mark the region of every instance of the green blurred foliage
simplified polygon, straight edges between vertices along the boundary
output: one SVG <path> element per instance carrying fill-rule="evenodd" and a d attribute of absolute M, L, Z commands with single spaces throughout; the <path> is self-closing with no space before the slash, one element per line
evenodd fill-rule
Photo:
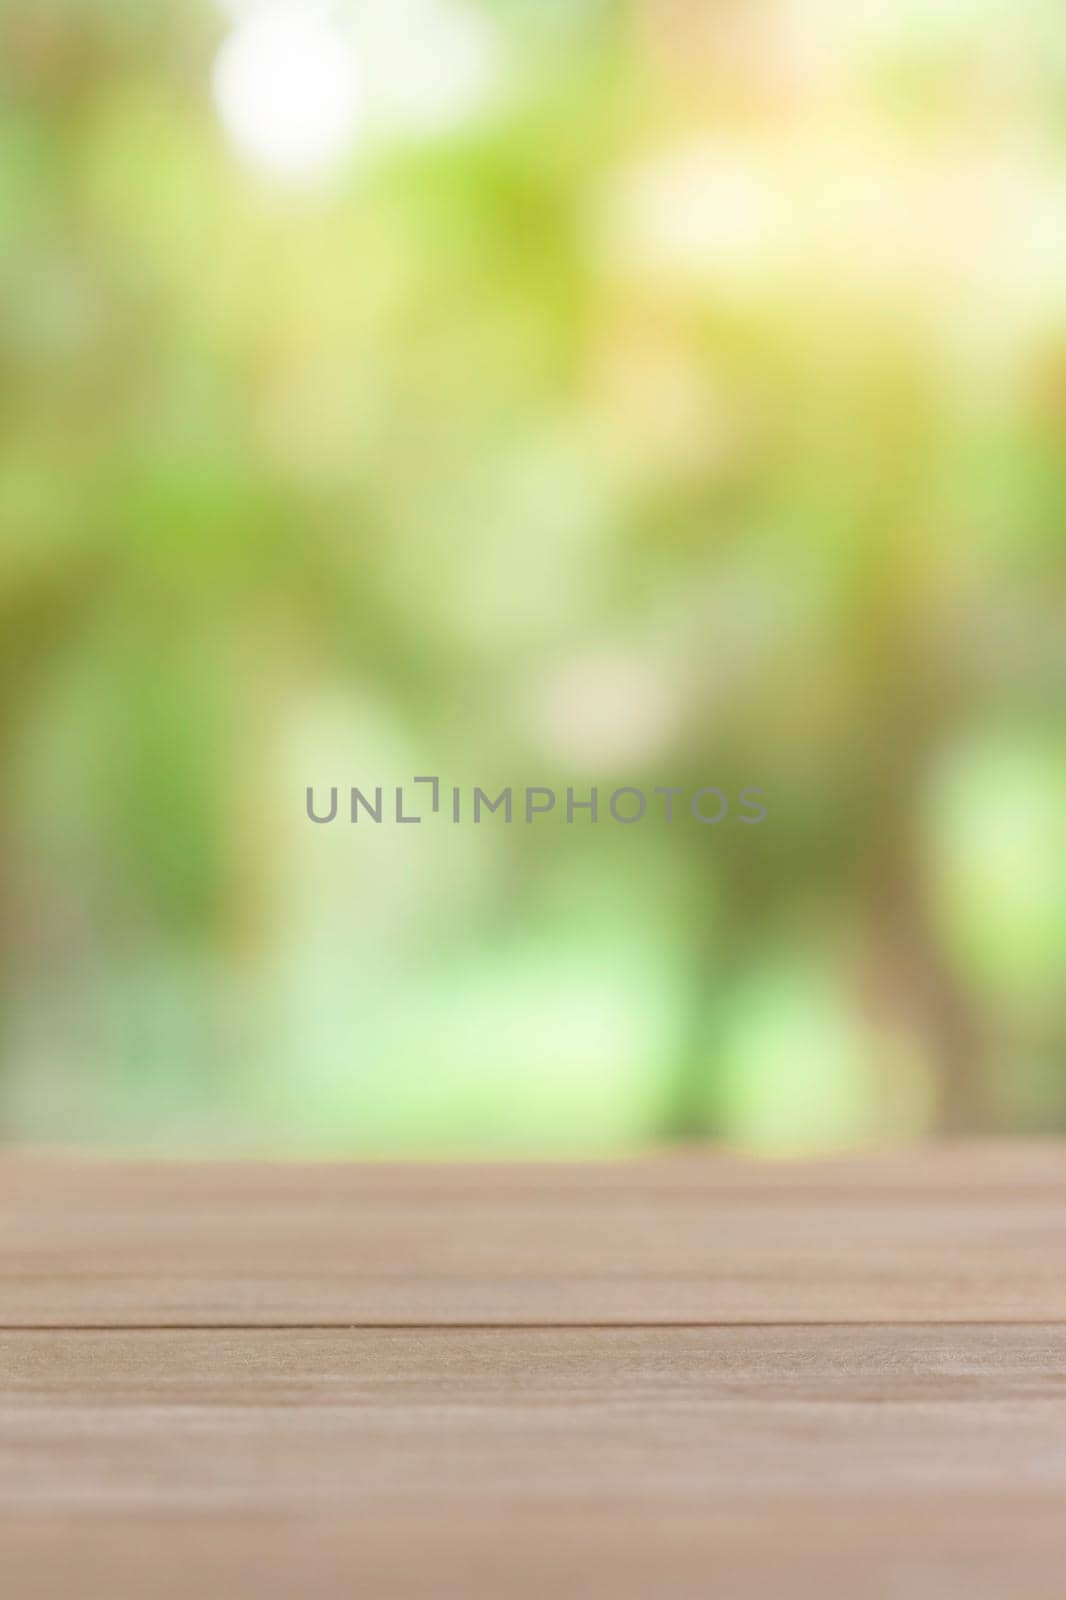
<path fill-rule="evenodd" d="M 0 2 L 0 884 L 4 962 L 0 1136 L 194 1149 L 600 1151 L 679 1134 L 801 1150 L 945 1129 L 1052 1129 L 1066 1125 L 1066 650 L 1066 49 L 1046 0 L 878 3 L 694 0 L 393 0 L 389 54 L 373 54 L 373 0 L 310 8 L 364 66 L 365 113 L 327 172 L 279 178 L 236 142 L 212 63 L 265 0 L 223 7 L 107 0 Z M 678 824 L 312 829 L 303 815 L 304 787 L 405 782 L 419 771 L 462 785 L 763 787 L 771 818 L 758 830 Z M 432 125 L 385 110 L 388 72 L 401 89 L 451 57 L 425 42 L 438 18 L 493 41 L 493 90 Z M 267 140 L 286 114 L 286 85 L 265 107 Z"/>

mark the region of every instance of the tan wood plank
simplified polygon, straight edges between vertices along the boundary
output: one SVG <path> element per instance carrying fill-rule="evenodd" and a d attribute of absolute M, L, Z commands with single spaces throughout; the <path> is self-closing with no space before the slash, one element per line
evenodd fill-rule
<path fill-rule="evenodd" d="M 1061 1597 L 1066 1491 L 1066 1328 L 816 1328 L 17 1332 L 0 1336 L 0 1548 L 14 1594 L 438 1595 L 561 1594 L 765 1596 L 1020 1597 Z"/>
<path fill-rule="evenodd" d="M 375 1509 L 424 1501 L 565 1502 L 576 1494 L 697 1505 L 712 1494 L 800 1494 L 1061 1492 L 1066 1496 L 1066 1329 L 1006 1327 L 935 1328 L 252 1330 L 8 1333 L 0 1337 L 0 1508 L 159 1509 L 174 1503 L 206 1509 Z"/>
<path fill-rule="evenodd" d="M 0 1566 L 6 1594 L 301 1596 L 719 1596 L 726 1600 L 861 1594 L 874 1600 L 1060 1600 L 1066 1536 L 1066 1322 L 1062 1325 L 1064 1191 L 1062 1151 L 1049 1145 L 898 1153 L 801 1167 L 690 1155 L 643 1163 L 489 1168 L 199 1166 L 9 1159 L 0 1162 L 0 1311 L 6 1321 L 200 1323 L 204 1326 L 0 1331 Z M 363 1321 L 422 1326 L 224 1327 L 225 1322 Z M 693 1308 L 716 1326 L 665 1326 Z M 1002 1324 L 959 1327 L 971 1305 Z M 604 1320 L 648 1326 L 564 1326 Z"/>
<path fill-rule="evenodd" d="M 583 1166 L 420 1167 L 131 1164 L 12 1159 L 0 1162 L 0 1325 L 444 1324 L 1066 1320 L 1066 1163 L 1060 1146 L 1036 1145 L 909 1152 L 807 1166 L 708 1156 Z"/>
<path fill-rule="evenodd" d="M 732 1501 L 726 1496 L 696 1512 L 581 1504 L 573 1508 L 455 1516 L 454 1511 L 366 1517 L 172 1513 L 139 1515 L 0 1518 L 4 1592 L 26 1600 L 184 1600 L 362 1600 L 545 1600 L 814 1600 L 1063 1600 L 1062 1497 L 923 1497 Z"/>
<path fill-rule="evenodd" d="M 531 1187 L 566 1194 L 600 1191 L 651 1192 L 659 1196 L 692 1190 L 806 1193 L 849 1191 L 888 1192 L 896 1199 L 978 1189 L 985 1195 L 1060 1189 L 1066 1182 L 1066 1141 L 1051 1139 L 942 1141 L 867 1149 L 802 1160 L 751 1156 L 725 1146 L 684 1146 L 622 1159 L 535 1161 L 448 1161 L 219 1159 L 193 1161 L 0 1146 L 0 1190 L 45 1204 L 69 1191 L 114 1199 L 145 1191 L 155 1195 L 186 1191 L 189 1173 L 209 1183 L 213 1194 L 245 1198 L 265 1190 L 298 1202 L 324 1192 L 479 1193 L 488 1185 L 496 1194 L 520 1196 Z"/>

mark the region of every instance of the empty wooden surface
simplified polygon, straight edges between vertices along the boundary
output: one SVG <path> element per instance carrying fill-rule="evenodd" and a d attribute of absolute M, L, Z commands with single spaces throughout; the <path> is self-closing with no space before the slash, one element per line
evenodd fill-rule
<path fill-rule="evenodd" d="M 953 1147 L 797 1166 L 688 1155 L 628 1165 L 394 1167 L 122 1164 L 8 1156 L 0 1161 L 0 1560 L 5 1595 L 538 1595 L 980 1597 L 1062 1597 L 1066 1580 L 1066 1155 L 1045 1144 Z"/>

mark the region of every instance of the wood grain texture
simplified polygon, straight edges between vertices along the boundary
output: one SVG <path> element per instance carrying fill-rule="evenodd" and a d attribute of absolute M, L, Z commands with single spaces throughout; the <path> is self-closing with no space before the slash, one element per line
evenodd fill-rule
<path fill-rule="evenodd" d="M 0 1165 L 0 1326 L 620 1323 L 956 1320 L 1036 1321 L 1066 1318 L 1066 1158 L 1050 1145 L 912 1153 L 806 1166 L 712 1157 L 582 1166 L 418 1167 L 191 1166 L 13 1161 Z"/>
<path fill-rule="evenodd" d="M 1062 1509 L 1066 1499 L 1066 1328 L 828 1328 L 172 1331 L 9 1333 L 0 1340 L 0 1538 L 8 1571 L 24 1575 L 26 1593 L 309 1595 L 748 1595 L 1061 1596 Z"/>
<path fill-rule="evenodd" d="M 1062 1600 L 1066 1549 L 1066 1164 L 1056 1145 L 953 1148 L 792 1167 L 697 1155 L 631 1164 L 504 1167 L 177 1166 L 8 1158 L 0 1164 L 0 1579 L 6 1597 L 209 1597 L 559 1597 L 924 1600 Z"/>
<path fill-rule="evenodd" d="M 565 1505 L 575 1497 L 697 1509 L 719 1497 L 832 1495 L 848 1500 L 874 1493 L 964 1496 L 1019 1489 L 1066 1497 L 1066 1328 L 910 1328 L 274 1330 L 14 1333 L 0 1338 L 0 1503 L 9 1508 L 184 1509 L 377 1514 L 414 1506 Z"/>

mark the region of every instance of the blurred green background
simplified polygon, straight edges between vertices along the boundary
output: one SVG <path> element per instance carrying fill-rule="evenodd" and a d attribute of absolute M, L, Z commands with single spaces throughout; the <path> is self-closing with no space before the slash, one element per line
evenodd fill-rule
<path fill-rule="evenodd" d="M 949 1132 L 1066 1128 L 1066 34 L 1059 0 L 154 0 L 0 0 L 0 940 L 0 1138 L 195 1151 L 589 1153 L 702 1135 L 774 1152 Z M 770 815 L 762 828 L 641 825 L 310 826 L 304 788 L 406 782 L 420 772 L 460 785 L 763 787 Z"/>

